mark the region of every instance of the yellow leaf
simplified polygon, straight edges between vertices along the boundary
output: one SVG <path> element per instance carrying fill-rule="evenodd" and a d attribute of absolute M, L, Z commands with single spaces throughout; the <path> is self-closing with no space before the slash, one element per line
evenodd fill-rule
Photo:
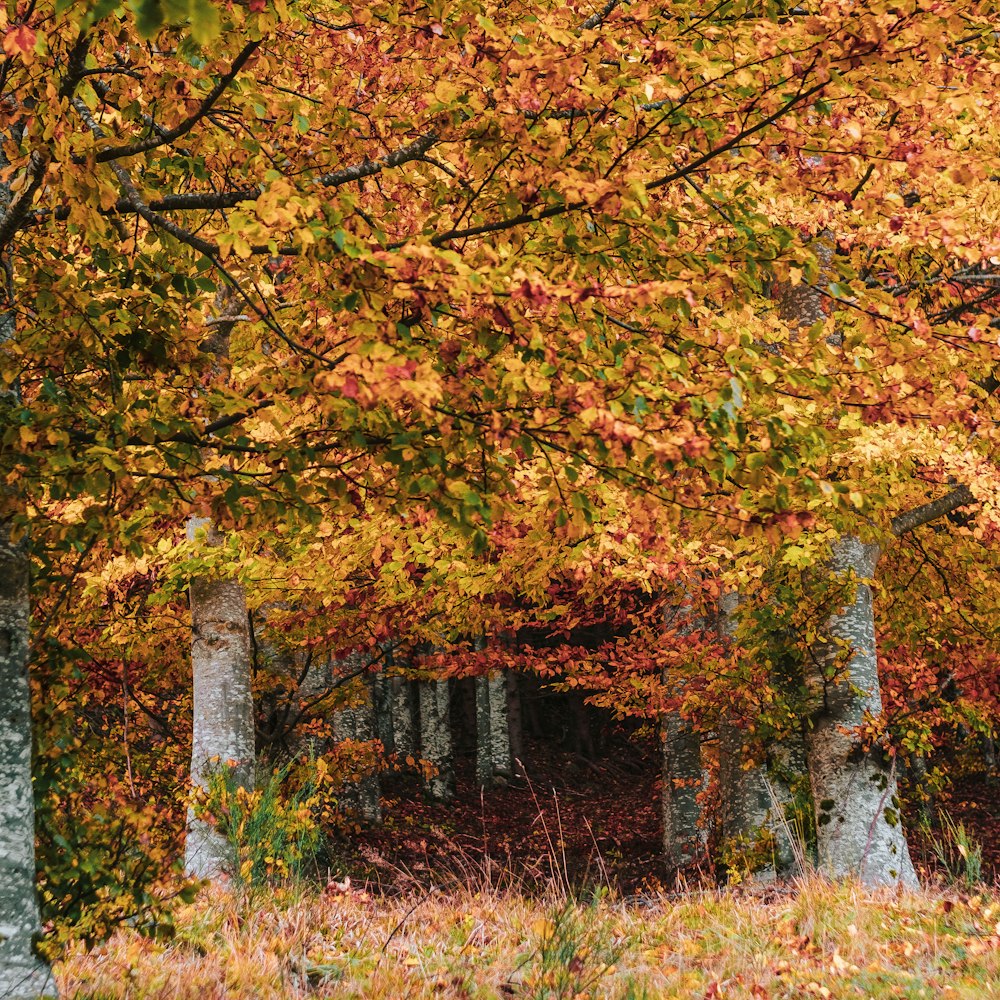
<path fill-rule="evenodd" d="M 552 921 L 547 918 L 538 918 L 531 923 L 530 928 L 533 934 L 538 937 L 544 939 L 550 938 L 554 933 L 555 927 Z"/>

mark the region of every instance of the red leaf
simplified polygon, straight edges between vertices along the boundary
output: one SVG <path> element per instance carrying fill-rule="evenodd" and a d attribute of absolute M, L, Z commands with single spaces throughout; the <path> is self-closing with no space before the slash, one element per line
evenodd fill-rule
<path fill-rule="evenodd" d="M 26 58 L 33 54 L 37 38 L 36 32 L 27 25 L 21 24 L 13 27 L 6 32 L 2 43 L 4 51 L 11 56 L 19 55 Z"/>

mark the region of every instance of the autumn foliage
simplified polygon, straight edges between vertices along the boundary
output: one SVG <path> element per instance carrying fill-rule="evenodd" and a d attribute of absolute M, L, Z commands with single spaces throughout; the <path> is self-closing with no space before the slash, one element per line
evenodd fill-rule
<path fill-rule="evenodd" d="M 845 533 L 882 545 L 876 600 L 885 714 L 865 721 L 863 740 L 900 764 L 926 759 L 940 788 L 957 767 L 955 740 L 996 734 L 997 600 L 1000 215 L 996 37 L 991 3 L 787 2 L 502 4 L 254 0 L 72 4 L 56 0 L 2 10 L 0 226 L 9 331 L 0 335 L 0 499 L 4 524 L 31 541 L 37 719 L 45 901 L 99 938 L 126 912 L 175 891 L 169 875 L 188 804 L 190 580 L 233 576 L 246 588 L 253 627 L 259 746 L 280 766 L 308 741 L 322 748 L 324 776 L 421 767 L 368 746 L 337 757 L 330 720 L 353 696 L 347 682 L 326 698 L 307 695 L 287 665 L 358 654 L 406 678 L 461 679 L 503 670 L 534 675 L 615 715 L 649 723 L 673 711 L 707 737 L 735 717 L 753 757 L 805 723 L 814 694 L 802 682 L 804 664 L 858 581 L 829 576 L 830 546 Z M 221 546 L 184 536 L 188 517 L 208 517 L 226 536 Z M 909 523 L 913 510 L 947 495 L 958 499 L 934 521 Z M 739 626 L 721 627 L 719 599 L 740 592 Z M 342 822 L 308 795 L 318 824 Z M 56 870 L 60 851 L 78 858 L 75 874 Z"/>

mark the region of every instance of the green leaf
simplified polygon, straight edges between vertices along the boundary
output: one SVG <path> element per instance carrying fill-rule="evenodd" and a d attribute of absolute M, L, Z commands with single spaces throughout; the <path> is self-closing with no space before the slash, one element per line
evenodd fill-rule
<path fill-rule="evenodd" d="M 191 34 L 194 40 L 200 45 L 205 45 L 216 39 L 221 34 L 221 23 L 219 13 L 214 3 L 209 0 L 191 0 L 190 13 Z"/>
<path fill-rule="evenodd" d="M 133 0 L 133 6 L 136 16 L 136 27 L 140 35 L 144 38 L 151 38 L 157 33 L 164 23 L 164 12 L 160 0 Z"/>

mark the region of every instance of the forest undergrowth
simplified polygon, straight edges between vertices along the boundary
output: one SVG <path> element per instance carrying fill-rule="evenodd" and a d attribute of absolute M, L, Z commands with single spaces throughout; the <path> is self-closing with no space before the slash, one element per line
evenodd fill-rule
<path fill-rule="evenodd" d="M 380 827 L 352 830 L 348 836 L 331 843 L 331 855 L 323 860 L 333 872 L 348 872 L 385 894 L 420 889 L 432 884 L 459 887 L 486 879 L 490 888 L 544 888 L 553 883 L 573 892 L 597 887 L 632 896 L 733 881 L 713 863 L 710 850 L 678 879 L 663 864 L 658 740 L 614 733 L 604 753 L 591 758 L 547 742 L 529 741 L 522 776 L 483 793 L 476 784 L 472 758 L 455 756 L 456 793 L 452 802 L 431 802 L 412 781 L 384 778 L 385 822 Z M 953 836 L 959 828 L 978 857 L 977 879 L 988 885 L 1000 884 L 1000 799 L 996 777 L 966 766 L 962 779 L 938 788 L 924 824 L 919 821 L 918 791 L 904 784 L 909 841 L 917 869 L 925 883 L 947 881 L 964 874 L 965 865 Z M 709 841 L 715 844 L 721 833 L 709 830 Z"/>
<path fill-rule="evenodd" d="M 657 860 L 658 796 L 642 742 L 595 763 L 550 748 L 524 779 L 480 795 L 471 794 L 472 775 L 458 767 L 458 798 L 449 804 L 430 804 L 402 782 L 388 803 L 384 827 L 351 835 L 322 859 L 330 868 L 295 886 L 205 890 L 194 903 L 176 905 L 171 927 L 123 927 L 99 949 L 71 949 L 56 969 L 63 998 L 142 1000 L 293 997 L 422 998 L 530 998 L 534 1000 L 710 998 L 1000 997 L 1000 904 L 993 853 L 986 851 L 979 885 L 949 879 L 926 834 L 914 837 L 916 863 L 928 888 L 919 894 L 873 893 L 854 884 L 831 885 L 813 873 L 780 886 L 707 887 L 718 874 L 705 866 L 668 881 Z M 969 779 L 945 804 L 973 842 L 995 848 L 992 786 Z"/>
<path fill-rule="evenodd" d="M 658 894 L 628 901 L 607 892 L 576 900 L 555 887 L 542 897 L 484 886 L 446 893 L 432 889 L 381 897 L 345 881 L 334 881 L 321 893 L 288 888 L 250 897 L 214 891 L 179 909 L 173 937 L 160 940 L 123 928 L 99 950 L 69 955 L 56 969 L 62 997 L 142 1000 L 293 997 L 420 998 L 530 998 L 534 1000 L 679 997 L 720 998 L 992 997 L 1000 995 L 1000 896 L 928 890 L 922 894 L 872 893 L 852 884 L 835 886 L 811 876 L 784 888 Z"/>

